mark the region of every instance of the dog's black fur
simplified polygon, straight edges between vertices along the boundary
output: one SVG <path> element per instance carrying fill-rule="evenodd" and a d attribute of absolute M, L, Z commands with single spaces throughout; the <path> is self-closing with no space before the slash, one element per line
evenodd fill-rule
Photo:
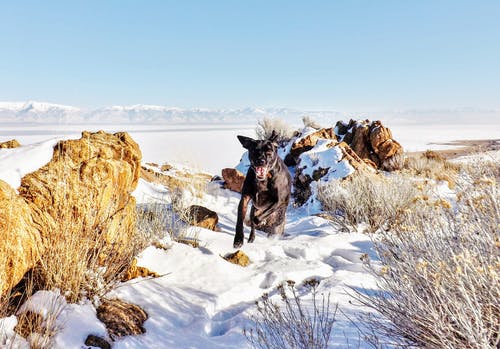
<path fill-rule="evenodd" d="M 271 235 L 282 235 L 284 231 L 286 209 L 289 202 L 291 190 L 291 177 L 288 169 L 277 153 L 277 135 L 274 131 L 269 140 L 256 140 L 243 136 L 237 136 L 241 144 L 248 150 L 250 165 L 243 186 L 238 211 L 236 230 L 233 246 L 237 249 L 243 245 L 244 237 L 244 221 L 249 201 L 253 201 L 250 213 L 250 223 L 251 231 L 247 242 L 252 243 L 255 238 L 255 229 L 261 230 Z"/>

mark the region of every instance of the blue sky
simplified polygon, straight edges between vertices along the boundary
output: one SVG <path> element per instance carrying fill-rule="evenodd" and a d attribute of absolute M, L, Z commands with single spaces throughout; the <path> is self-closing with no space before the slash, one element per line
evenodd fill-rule
<path fill-rule="evenodd" d="M 429 0 L 259 1 L 189 1 L 0 1 L 0 101 L 37 100 L 92 108 L 120 104 L 154 104 L 186 107 L 228 108 L 251 106 L 279 106 L 303 109 L 370 110 L 425 108 L 500 108 L 500 1 Z"/>

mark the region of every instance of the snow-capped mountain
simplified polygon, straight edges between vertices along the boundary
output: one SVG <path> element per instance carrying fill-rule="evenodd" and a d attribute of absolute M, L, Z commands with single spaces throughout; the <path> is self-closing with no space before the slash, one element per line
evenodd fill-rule
<path fill-rule="evenodd" d="M 473 124 L 500 124 L 500 109 L 461 108 L 451 109 L 427 109 L 343 112 L 330 110 L 316 111 L 299 110 L 288 108 L 258 108 L 252 107 L 232 109 L 181 108 L 168 106 L 148 105 L 113 106 L 94 109 L 81 109 L 76 107 L 49 103 L 29 101 L 30 102 L 0 102 L 0 123 L 37 123 L 76 124 L 95 123 L 116 124 L 120 123 L 129 124 L 142 124 L 146 123 L 155 124 L 183 123 L 187 124 L 196 123 L 253 123 L 265 117 L 280 118 L 292 124 L 300 123 L 302 117 L 307 115 L 321 123 L 330 125 L 339 120 L 347 120 L 351 118 L 362 119 L 380 120 L 393 123 L 446 123 Z"/>

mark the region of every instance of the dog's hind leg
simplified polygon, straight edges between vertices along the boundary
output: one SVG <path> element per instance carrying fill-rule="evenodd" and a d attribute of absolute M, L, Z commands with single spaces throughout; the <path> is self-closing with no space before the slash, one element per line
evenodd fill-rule
<path fill-rule="evenodd" d="M 250 225 L 251 229 L 248 241 L 250 243 L 254 242 L 255 238 L 255 224 L 253 221 L 253 220 L 255 213 L 255 207 L 253 206 L 251 207 L 250 216 Z"/>

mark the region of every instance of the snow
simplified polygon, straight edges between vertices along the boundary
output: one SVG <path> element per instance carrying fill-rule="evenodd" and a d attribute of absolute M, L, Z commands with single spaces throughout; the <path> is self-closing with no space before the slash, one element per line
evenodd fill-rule
<path fill-rule="evenodd" d="M 163 276 L 153 279 L 137 279 L 121 284 L 108 295 L 140 306 L 150 315 L 145 324 L 146 334 L 124 337 L 114 342 L 113 348 L 249 348 L 242 331 L 252 325 L 251 315 L 256 313 L 255 301 L 264 293 L 269 293 L 272 299 L 279 300 L 274 288 L 285 280 L 294 280 L 299 286 L 304 280 L 315 278 L 320 280 L 319 293 L 330 294 L 331 303 L 338 304 L 343 313 L 337 313 L 330 344 L 330 348 L 346 348 L 348 342 L 357 347 L 359 332 L 349 319 L 368 310 L 354 303 L 349 293 L 352 288 L 367 294 L 377 289 L 376 281 L 364 268 L 362 259 L 367 254 L 375 265 L 377 260 L 370 237 L 360 232 L 341 233 L 327 220 L 310 214 L 313 208 L 289 208 L 285 230 L 286 234 L 282 239 L 269 239 L 259 231 L 253 244 L 245 243 L 242 249 L 250 258 L 251 264 L 245 268 L 231 264 L 220 257 L 235 251 L 232 247 L 239 194 L 221 188 L 219 182 L 211 182 L 206 194 L 196 202 L 219 213 L 220 233 L 200 228 L 188 228 L 199 235 L 200 247 L 195 248 L 169 240 L 167 250 L 149 246 L 139 255 L 138 264 L 149 268 Z M 244 172 L 247 160 L 235 134 L 253 135 L 254 126 L 214 125 L 179 126 L 165 125 L 161 127 L 142 124 L 138 125 L 85 125 L 84 129 L 128 130 L 141 147 L 145 160 L 159 163 L 190 159 L 202 168 L 217 174 L 222 167 L 233 167 L 241 160 L 239 167 Z M 16 149 L 0 149 L 0 179 L 7 181 L 14 188 L 18 188 L 22 176 L 42 166 L 50 160 L 53 146 L 63 137 L 74 137 L 82 131 L 82 126 L 52 125 L 24 126 L 10 126 L 3 128 L 0 136 L 19 139 L 24 146 Z M 25 308 L 47 315 L 51 305 L 59 308 L 57 323 L 60 328 L 54 339 L 54 348 L 85 348 L 83 343 L 89 334 L 107 337 L 104 325 L 97 319 L 95 307 L 88 300 L 78 304 L 66 304 L 57 290 L 37 292 Z M 301 155 L 301 163 L 306 172 L 314 165 L 326 165 L 327 157 L 341 159 L 336 147 L 325 150 L 326 143 L 320 143 L 317 148 Z M 133 194 L 139 203 L 162 201 L 169 195 L 164 186 L 148 183 L 141 179 Z M 23 339 L 14 336 L 13 329 L 18 321 L 14 315 L 0 320 L 0 346 L 28 347 Z M 420 139 L 419 147 L 427 146 L 427 136 L 418 137 L 418 127 L 399 128 L 393 135 L 404 147 L 407 139 Z M 477 134 L 456 130 L 432 139 L 439 142 L 448 137 L 466 138 Z M 437 195 L 453 199 L 453 194 L 444 183 L 437 188 Z M 337 171 L 347 174 L 353 168 L 339 161 Z M 306 303 L 311 301 L 311 294 L 299 287 L 299 292 Z M 359 348 L 370 347 L 361 342 Z M 483 134 L 493 134 L 490 129 Z M 198 155 L 188 156 L 189 151 Z"/>

